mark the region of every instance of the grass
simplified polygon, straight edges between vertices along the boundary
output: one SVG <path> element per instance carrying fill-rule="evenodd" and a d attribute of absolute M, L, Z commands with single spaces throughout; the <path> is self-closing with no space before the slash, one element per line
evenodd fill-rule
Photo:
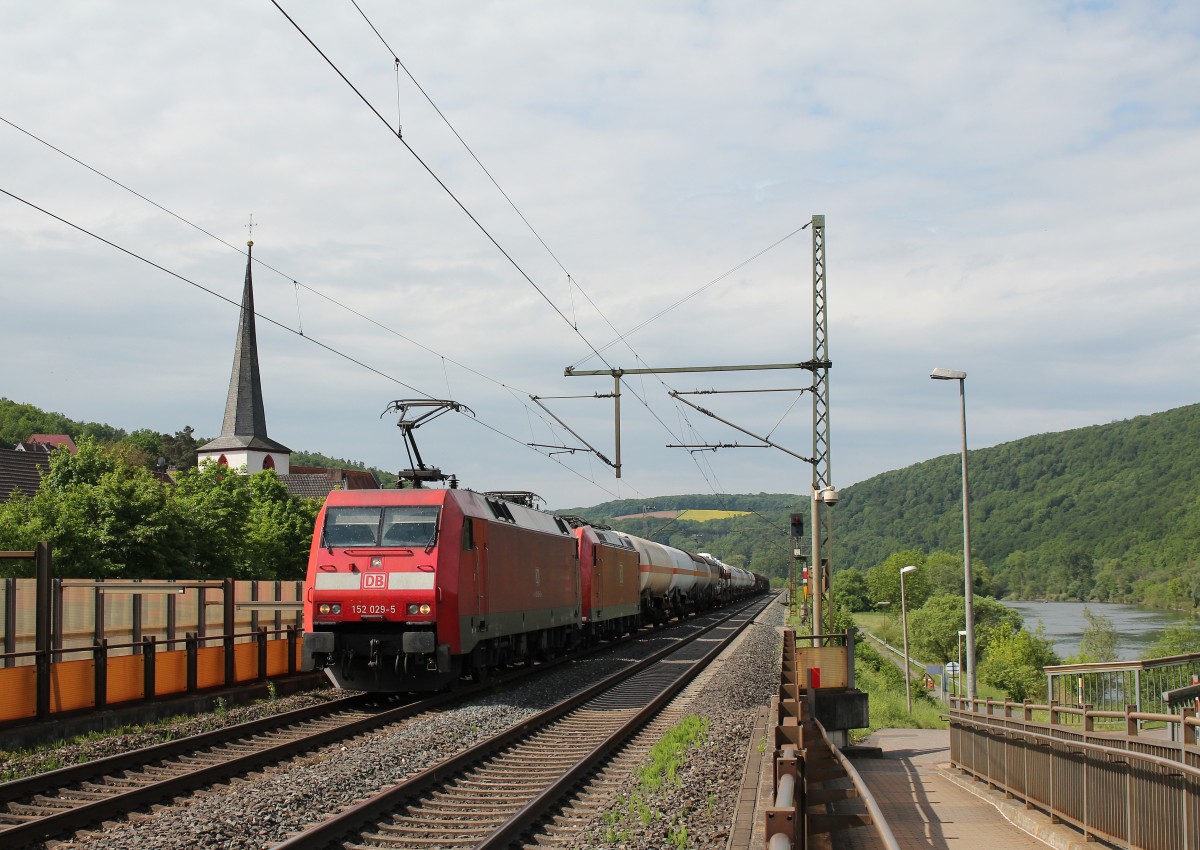
<path fill-rule="evenodd" d="M 644 795 L 658 790 L 666 783 L 678 785 L 677 771 L 684 763 L 687 750 L 694 746 L 701 746 L 707 739 L 709 720 L 691 714 L 683 719 L 652 747 L 649 753 L 649 763 L 640 767 L 637 774 L 639 789 Z"/>
<path fill-rule="evenodd" d="M 618 843 L 629 839 L 631 833 L 625 822 L 634 817 L 644 826 L 648 826 L 660 817 L 660 813 L 649 805 L 648 798 L 666 785 L 680 786 L 682 782 L 678 775 L 689 749 L 701 746 L 706 742 L 710 720 L 691 714 L 681 720 L 654 745 L 648 754 L 648 761 L 637 769 L 635 776 L 637 785 L 622 807 L 613 807 L 602 816 L 605 827 L 605 842 Z M 686 847 L 688 838 L 686 823 L 687 810 L 683 809 L 672 823 L 667 837 L 673 846 Z M 715 803 L 710 794 L 709 808 Z"/>
<path fill-rule="evenodd" d="M 853 616 L 856 626 L 877 636 L 893 646 L 900 646 L 904 640 L 900 624 L 896 617 L 885 612 L 856 612 Z"/>
<path fill-rule="evenodd" d="M 914 691 L 911 716 L 907 710 L 903 687 L 897 688 L 894 679 L 866 665 L 857 665 L 856 670 L 856 686 L 869 694 L 869 727 L 864 730 L 854 730 L 851 735 L 853 741 L 861 740 L 877 729 L 890 728 L 947 728 L 947 723 L 940 718 L 944 708 L 925 695 Z"/>

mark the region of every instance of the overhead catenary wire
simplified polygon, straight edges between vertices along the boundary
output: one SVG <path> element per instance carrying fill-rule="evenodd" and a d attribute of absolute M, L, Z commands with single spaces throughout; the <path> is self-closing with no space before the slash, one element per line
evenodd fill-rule
<path fill-rule="evenodd" d="M 315 295 L 369 323 L 442 360 L 443 365 L 448 362 L 466 371 L 509 391 L 528 413 L 538 416 L 552 431 L 554 426 L 538 411 L 533 410 L 512 392 L 513 386 L 445 355 L 309 285 L 300 283 L 289 275 L 265 261 L 259 256 L 253 256 L 251 261 L 287 279 L 293 284 L 297 308 L 298 330 L 300 335 L 304 335 L 299 299 L 299 288 L 303 288 Z M 14 122 L 0 115 L 0 121 L 21 133 L 170 216 L 225 246 L 243 255 L 247 252 L 129 186 Z M 644 395 L 639 395 L 626 381 L 622 381 L 673 438 L 680 439 L 666 426 L 649 405 Z M 569 283 L 579 290 L 614 332 L 618 331 L 582 288 L 568 275 Z M 692 460 L 711 489 L 712 484 L 699 466 L 698 460 Z M 640 363 L 646 364 L 626 340 L 625 344 Z M 778 240 L 773 245 L 757 253 L 756 258 L 784 240 Z M 660 376 L 656 376 L 665 388 L 672 389 Z M 571 320 L 572 327 L 577 330 L 577 320 Z M 528 390 L 519 390 L 522 394 L 528 396 Z M 642 394 L 646 392 L 643 379 Z M 699 433 L 692 427 L 693 433 Z"/>
<path fill-rule="evenodd" d="M 678 307 L 689 301 L 786 241 L 808 228 L 808 222 L 767 246 L 748 258 L 686 295 L 624 332 L 618 332 L 619 337 L 599 347 L 599 351 L 603 352 L 620 342 L 624 342 L 628 346 L 627 338 Z M 576 368 L 588 359 L 587 355 L 574 363 L 571 368 Z"/>
<path fill-rule="evenodd" d="M 287 279 L 293 284 L 297 309 L 298 326 L 294 333 L 306 338 L 303 330 L 299 299 L 299 289 L 302 288 L 354 315 L 442 360 L 443 365 L 448 362 L 504 389 L 520 403 L 527 413 L 537 416 L 553 431 L 553 427 L 539 412 L 535 411 L 516 395 L 512 386 L 500 380 L 447 356 L 388 326 L 313 287 L 301 283 L 258 257 L 250 257 L 254 263 Z M 179 221 L 244 256 L 250 256 L 248 252 L 204 228 L 185 217 L 157 202 L 123 182 L 107 174 L 34 133 L 1 116 L 0 121 L 55 152 Z M 264 320 L 289 330 L 286 326 L 263 315 Z M 594 477 L 590 479 L 571 469 L 573 473 L 596 485 Z M 403 386 L 421 394 L 427 394 L 401 383 Z M 604 491 L 616 496 L 608 488 L 601 487 Z M 71 223 L 57 216 L 52 216 L 66 223 Z M 125 251 L 133 256 L 140 256 L 133 252 Z M 527 391 L 521 390 L 522 395 L 528 395 Z M 564 468 L 570 468 L 556 460 Z M 169 270 L 162 269 L 173 275 Z M 224 296 L 218 296 L 228 301 Z M 548 455 L 538 452 L 544 456 Z"/>
<path fill-rule="evenodd" d="M 562 271 L 566 273 L 572 310 L 572 319 L 568 320 L 562 312 L 557 311 L 569 325 L 592 349 L 594 355 L 611 368 L 600 353 L 618 342 L 623 342 L 638 362 L 645 363 L 628 342 L 627 337 L 696 296 L 803 230 L 807 224 L 800 227 L 758 252 L 754 255 L 638 325 L 634 329 L 621 333 L 572 276 L 555 253 L 481 160 L 426 90 L 402 61 L 391 45 L 356 0 L 351 0 L 352 4 L 393 59 L 396 67 L 401 68 L 424 98 L 541 245 Z M 575 316 L 573 295 L 574 287 L 578 289 L 608 326 L 618 337 L 598 351 L 581 333 Z M 643 376 L 642 381 L 642 396 L 638 394 L 623 377 L 619 379 L 672 437 L 678 438 L 650 406 Z M 712 483 L 697 460 L 693 458 L 698 470 L 711 488 Z M 660 376 L 656 376 L 665 388 L 672 389 Z M 715 478 L 715 469 L 706 461 L 709 470 Z M 359 97 L 367 102 L 360 92 Z M 542 293 L 548 302 L 549 298 Z M 312 40 L 308 40 L 316 48 Z"/>
<path fill-rule="evenodd" d="M 573 296 L 575 288 L 613 332 L 623 339 L 621 332 L 567 269 L 557 255 L 481 160 L 426 90 L 414 76 L 356 0 L 350 1 L 392 57 L 397 68 L 403 70 L 417 89 L 497 190 L 560 269 L 567 275 L 568 289 L 571 301 L 572 319 L 568 322 L 574 331 L 579 332 Z M 636 352 L 627 344 L 630 351 L 636 356 Z M 643 405 L 647 405 L 644 399 L 639 398 Z"/>
<path fill-rule="evenodd" d="M 157 263 L 141 255 L 39 206 L 26 199 L 0 187 L 1 193 L 98 241 L 223 301 L 241 309 L 240 303 Z M 428 398 L 433 396 L 346 353 L 334 348 L 279 321 L 256 310 L 253 315 L 269 323 L 310 343 L 403 387 Z"/>
<path fill-rule="evenodd" d="M 399 132 L 392 129 L 387 121 L 378 110 L 295 20 L 282 7 L 277 0 L 270 1 L 292 26 L 354 93 L 365 106 L 369 109 L 425 170 L 519 274 L 584 343 L 610 370 L 614 368 L 587 337 L 565 314 L 512 256 L 425 161 Z M 643 397 L 626 383 L 630 391 L 672 437 L 677 437 Z M 373 24 L 368 21 L 383 43 L 387 44 Z M 396 54 L 388 47 L 394 58 Z"/>
<path fill-rule="evenodd" d="M 405 339 L 411 343 L 417 345 L 434 354 L 438 356 L 442 357 L 443 366 L 443 370 L 444 374 L 447 372 L 446 367 L 446 361 L 449 360 L 449 362 L 453 363 L 461 368 L 463 368 L 483 378 L 494 382 L 502 386 L 508 387 L 504 383 L 499 381 L 484 374 L 468 367 L 463 364 L 456 361 L 451 358 L 448 358 L 443 355 L 438 355 L 438 353 L 429 348 L 425 346 L 421 346 L 421 344 L 416 342 L 416 341 L 404 336 L 404 335 L 397 332 L 393 330 L 388 328 L 380 323 L 375 323 L 381 327 L 383 327 L 393 333 L 395 333 L 399 336 Z M 530 283 L 542 296 L 544 300 L 553 307 L 562 319 L 567 322 L 570 327 L 577 332 L 580 336 L 593 350 L 596 355 L 599 356 L 599 351 L 596 351 L 594 346 L 592 346 L 590 342 L 586 339 L 583 334 L 578 331 L 578 325 L 577 320 L 573 318 L 569 319 L 553 302 L 545 293 L 540 287 L 538 287 L 536 283 L 534 283 L 522 270 L 522 274 Z M 447 189 L 440 179 L 438 179 L 437 175 L 433 173 L 422 159 L 418 156 L 416 154 L 412 149 L 400 136 L 399 130 L 397 132 L 397 136 L 413 154 L 427 171 L 430 171 L 431 176 L 441 184 L 443 188 L 447 191 L 459 206 L 463 208 L 467 215 L 472 218 L 472 221 L 476 223 L 480 228 L 488 237 L 490 239 L 495 243 L 495 239 L 492 238 L 490 233 L 487 232 L 471 214 L 453 194 L 449 192 L 449 189 Z M 643 396 L 645 395 L 646 391 L 644 384 L 641 391 L 642 395 L 639 395 L 639 393 L 631 387 L 629 388 L 631 393 L 644 405 L 645 405 L 664 428 L 670 433 L 674 436 L 671 430 L 655 412 L 649 405 L 647 401 Z M 293 280 L 293 284 L 295 288 L 296 299 L 297 305 L 298 331 L 293 331 L 300 336 L 304 336 L 304 330 L 302 326 L 302 319 L 300 314 L 299 305 L 299 296 L 298 287 L 302 285 L 297 282 Z M 181 220 L 186 222 L 186 220 L 172 213 L 164 207 L 154 202 L 142 195 L 132 190 L 116 181 L 112 181 L 117 183 L 117 185 L 120 185 L 128 191 L 134 192 L 133 194 L 137 195 L 147 202 L 172 215 Z M 596 308 L 598 313 L 603 317 L 603 312 L 599 310 L 599 309 L 583 289 L 582 287 L 579 287 L 581 294 Z M 514 266 L 518 268 L 519 271 L 521 271 L 520 266 L 515 263 L 510 256 L 506 253 L 502 247 L 497 244 L 496 246 L 507 259 L 511 262 L 513 262 Z M 230 244 L 212 234 L 202 228 L 197 228 L 211 237 L 217 239 L 227 245 Z M 321 295 L 321 297 L 327 297 L 321 293 L 311 287 L 305 285 L 305 288 L 312 292 L 316 294 Z M 361 313 L 357 311 L 351 310 L 355 314 L 369 321 L 375 321 Z M 350 309 L 346 305 L 336 301 L 333 299 L 328 299 L 338 304 L 345 309 Z M 656 316 L 646 321 L 652 321 L 659 316 L 663 314 L 661 312 Z M 576 286 L 578 286 L 578 283 L 573 281 L 569 278 L 569 286 L 572 282 Z M 667 386 L 666 382 L 661 379 L 660 376 L 659 381 L 664 385 L 662 386 Z M 90 169 L 91 167 L 77 160 L 74 161 L 81 163 L 79 164 L 84 165 Z M 255 257 L 255 262 L 262 263 L 261 259 Z M 547 250 L 551 252 L 551 256 L 554 256 L 552 252 L 547 245 Z M 369 369 L 373 368 L 360 363 L 360 364 Z M 503 191 L 497 184 L 497 188 L 503 193 Z M 612 323 L 608 321 L 609 327 L 612 327 Z M 268 264 L 264 264 L 267 268 L 271 268 Z M 530 412 L 528 407 L 526 407 L 527 413 Z M 698 292 L 693 294 L 693 295 L 688 297 L 694 297 L 694 294 L 699 294 Z M 100 175 L 106 177 L 106 179 L 112 179 L 105 176 L 107 175 Z M 542 241 L 540 236 L 538 235 L 539 241 Z M 448 374 L 446 374 L 447 382 L 448 384 Z M 272 268 L 272 270 L 278 272 L 278 270 Z M 557 256 L 554 261 L 558 262 Z M 713 482 L 709 481 L 710 487 Z M 406 73 L 408 73 L 407 67 L 405 69 Z M 628 347 L 628 343 L 626 340 L 625 343 Z M 709 479 L 705 476 L 706 482 Z M 352 84 L 350 88 L 355 88 Z M 522 214 L 522 219 L 526 218 Z M 279 325 L 282 327 L 287 327 L 284 325 Z M 533 229 L 531 224 L 530 226 L 531 230 Z M 535 229 L 533 232 L 537 235 Z M 607 317 L 605 317 L 605 321 L 607 322 Z M 700 470 L 702 474 L 703 476 L 703 470 Z M 276 3 L 277 8 L 280 6 Z M 616 331 L 616 329 L 614 326 L 613 330 Z M 71 159 L 75 159 L 74 157 L 70 157 Z M 603 361 L 603 357 L 599 358 Z M 338 71 L 339 75 L 342 72 Z M 346 79 L 343 74 L 343 79 Z M 385 126 L 388 123 L 385 121 Z M 634 349 L 630 348 L 631 352 Z M 282 13 L 283 11 L 281 8 L 280 10 Z M 286 18 L 288 16 L 284 13 Z M 379 116 L 381 119 L 382 121 L 382 116 Z M 517 210 L 519 215 L 521 213 Z M 645 322 L 644 324 L 638 327 L 644 326 Z M 340 355 L 342 353 L 336 352 Z M 345 81 L 349 84 L 348 80 Z M 357 94 L 357 89 L 355 89 L 355 90 Z M 360 99 L 362 96 L 360 93 Z M 398 110 L 399 108 L 399 102 L 398 104 Z M 6 121 L 6 123 L 12 123 Z M 397 125 L 399 127 L 399 121 Z M 482 168 L 482 163 L 480 163 L 480 164 Z M 230 246 L 231 248 L 236 246 Z M 561 268 L 561 263 L 559 263 L 559 264 Z M 323 52 L 321 55 L 324 56 Z M 364 97 L 364 102 L 366 102 L 365 99 Z M 379 114 L 376 112 L 377 116 Z M 388 124 L 389 128 L 390 130 L 390 126 Z M 677 303 L 682 303 L 681 301 Z M 268 321 L 273 321 L 272 319 Z M 615 344 L 615 340 L 614 343 L 609 344 Z M 636 353 L 634 351 L 635 355 L 636 357 Z M 348 359 L 353 359 L 352 357 Z M 381 372 L 380 374 L 385 374 Z M 404 382 L 399 382 L 402 384 Z M 507 195 L 504 196 L 507 198 Z M 416 82 L 414 79 L 414 83 Z M 62 153 L 61 151 L 58 152 Z M 290 328 L 287 329 L 291 330 Z M 311 44 L 311 38 L 310 40 Z M 314 45 L 315 49 L 315 43 Z M 370 104 L 367 105 L 370 106 Z M 515 209 L 515 203 L 514 205 Z"/>
<path fill-rule="evenodd" d="M 532 287 L 551 308 L 603 362 L 603 358 L 584 334 L 576 329 L 571 321 L 554 302 L 453 191 L 397 130 L 393 130 L 387 120 L 306 32 L 282 7 L 277 0 L 270 1 L 295 29 L 389 131 L 405 148 L 420 165 L 527 283 Z"/>
<path fill-rule="evenodd" d="M 92 238 L 203 292 L 240 309 L 242 304 L 214 290 L 188 278 L 140 254 L 60 216 L 0 186 L 0 193 L 87 236 Z M 255 309 L 254 316 L 317 347 L 426 398 L 434 398 L 430 394 L 309 335 L 302 334 L 297 330 Z M 537 452 L 540 456 L 547 457 L 583 480 L 592 484 L 615 498 L 621 497 L 594 479 L 590 479 L 553 457 L 541 452 Z M 525 443 L 490 424 L 474 417 L 464 417 L 469 421 L 475 422 L 502 437 L 520 445 L 528 447 Z"/>

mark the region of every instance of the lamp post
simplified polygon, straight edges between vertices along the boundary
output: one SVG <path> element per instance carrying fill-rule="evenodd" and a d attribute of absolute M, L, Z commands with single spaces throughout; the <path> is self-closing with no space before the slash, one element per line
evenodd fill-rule
<path fill-rule="evenodd" d="M 906 613 L 905 584 L 905 574 L 917 570 L 915 564 L 900 568 L 901 605 L 904 657 L 904 671 L 907 711 L 911 716 L 911 681 L 907 624 Z"/>
<path fill-rule="evenodd" d="M 967 440 L 965 402 L 965 386 L 966 372 L 936 367 L 930 374 L 932 380 L 955 380 L 959 382 L 961 417 L 962 449 L 961 455 L 963 519 L 964 575 L 964 594 L 966 645 L 966 661 L 968 665 L 967 690 L 968 699 L 974 700 L 976 696 L 975 643 L 973 600 L 973 582 L 971 564 L 967 452 Z"/>
<path fill-rule="evenodd" d="M 963 639 L 967 634 L 967 630 L 958 630 L 958 664 L 956 680 L 956 695 L 962 697 L 962 643 Z"/>

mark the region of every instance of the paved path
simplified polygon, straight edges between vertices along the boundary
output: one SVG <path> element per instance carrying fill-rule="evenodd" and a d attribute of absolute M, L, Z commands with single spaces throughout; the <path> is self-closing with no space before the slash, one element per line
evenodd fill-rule
<path fill-rule="evenodd" d="M 900 847 L 964 850 L 1045 850 L 1046 846 L 1070 847 L 1073 833 L 1064 826 L 1049 826 L 1049 820 L 1028 812 L 996 792 L 988 792 L 985 786 L 961 777 L 949 767 L 949 730 L 890 729 L 877 731 L 864 743 L 883 749 L 883 758 L 855 758 L 853 763 L 877 800 Z M 873 850 L 878 846 L 870 827 L 861 827 L 836 834 L 834 847 L 838 850 Z M 1039 840 L 1006 819 L 1002 810 L 1031 830 L 1036 828 L 1047 840 Z"/>

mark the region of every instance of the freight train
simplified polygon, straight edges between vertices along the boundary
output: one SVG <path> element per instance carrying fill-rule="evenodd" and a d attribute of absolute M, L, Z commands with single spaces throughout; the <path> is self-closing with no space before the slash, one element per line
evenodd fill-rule
<path fill-rule="evenodd" d="M 316 520 L 304 593 L 303 669 L 323 669 L 337 687 L 379 692 L 440 690 L 464 676 L 483 681 L 496 666 L 540 661 L 588 642 L 613 638 L 767 589 L 767 579 L 706 554 L 692 554 L 642 538 L 534 509 L 530 494 L 487 494 L 460 488 L 332 491 Z"/>

